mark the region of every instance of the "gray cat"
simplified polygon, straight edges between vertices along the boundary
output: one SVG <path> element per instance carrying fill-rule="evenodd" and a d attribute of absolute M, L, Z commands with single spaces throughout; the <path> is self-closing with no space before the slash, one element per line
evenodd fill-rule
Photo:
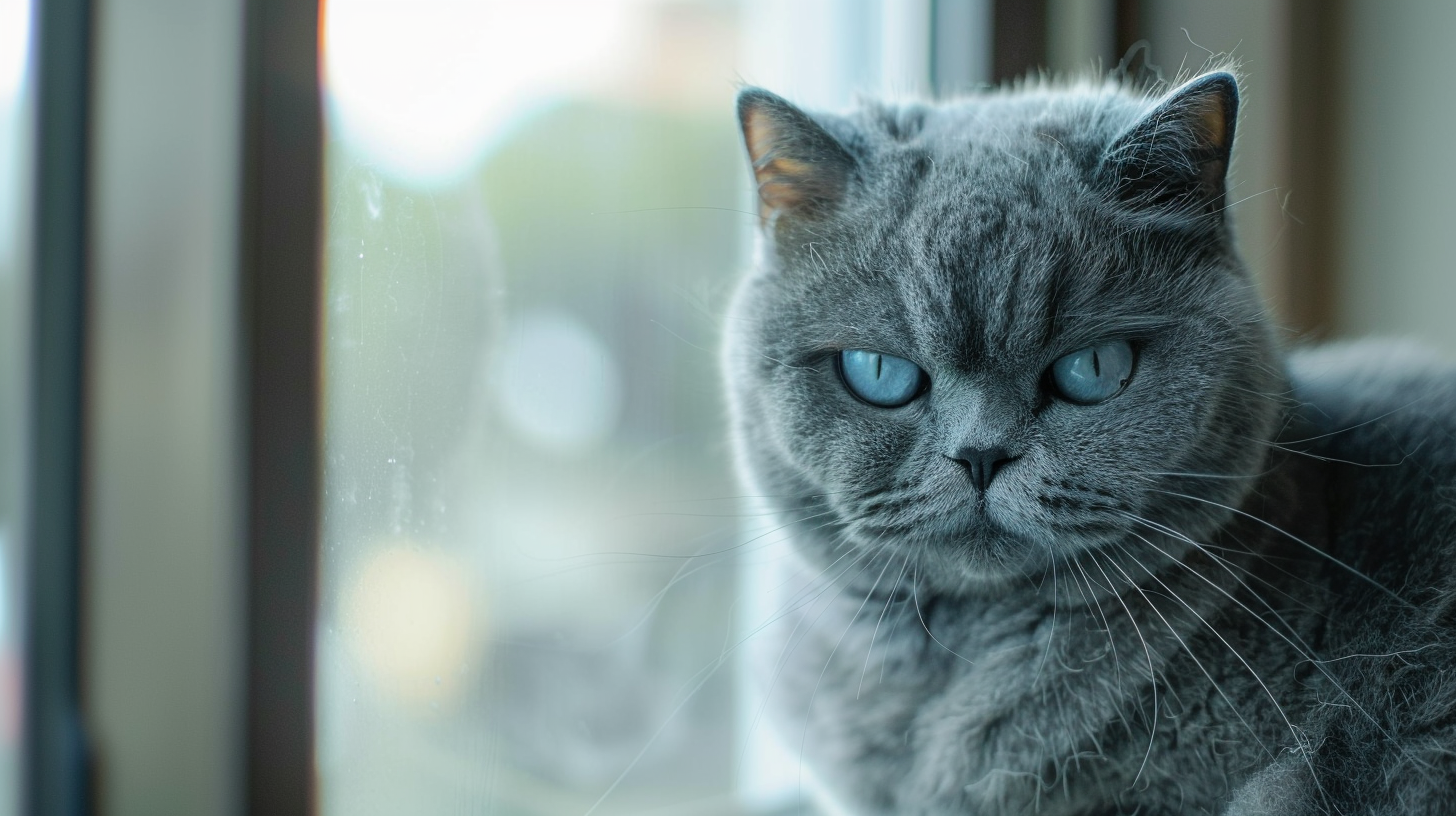
<path fill-rule="evenodd" d="M 1456 372 L 1410 348 L 1364 344 L 1285 353 L 1233 245 L 1224 190 L 1239 97 L 1234 76 L 1215 71 L 1157 95 L 1108 84 L 1029 85 L 944 104 L 867 104 L 846 115 L 808 114 L 763 89 L 744 89 L 737 105 L 763 208 L 761 257 L 736 294 L 724 360 L 741 475 L 791 541 L 772 644 L 759 666 L 781 736 L 805 761 L 831 808 L 854 814 L 1431 814 L 1456 812 L 1456 680 L 1451 579 L 1456 516 Z"/>

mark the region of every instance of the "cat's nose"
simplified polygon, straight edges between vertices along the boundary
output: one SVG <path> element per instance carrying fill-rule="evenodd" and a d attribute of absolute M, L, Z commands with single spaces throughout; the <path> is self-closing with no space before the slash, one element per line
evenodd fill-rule
<path fill-rule="evenodd" d="M 963 446 L 955 451 L 950 457 L 964 467 L 978 490 L 985 491 L 989 486 L 992 480 L 1002 467 L 1017 458 L 1003 447 L 984 448 L 969 446 Z"/>

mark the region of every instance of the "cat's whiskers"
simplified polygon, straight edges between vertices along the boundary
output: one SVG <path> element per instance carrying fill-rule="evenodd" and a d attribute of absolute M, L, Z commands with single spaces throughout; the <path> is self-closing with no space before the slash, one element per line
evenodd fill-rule
<path fill-rule="evenodd" d="M 1198 618 L 1201 623 L 1220 640 L 1257 681 L 1293 731 L 1292 723 L 1285 714 L 1282 707 L 1257 671 L 1207 619 L 1190 605 L 1152 570 L 1131 554 L 1127 553 L 1147 573 L 1150 578 L 1161 586 L 1176 600 Z M 1313 661 L 1312 657 L 1306 649 L 1295 643 L 1231 594 L 1180 559 L 1155 544 L 1148 538 L 1137 533 L 1130 533 L 1152 549 L 1212 587 L 1250 615 L 1266 624 L 1270 630 L 1284 639 L 1302 658 Z M 1273 612 L 1285 626 L 1289 625 L 1278 613 Z M 1247 590 L 1247 585 L 1240 582 Z"/>
<path fill-rule="evenodd" d="M 701 571 L 721 563 L 724 559 L 693 565 L 694 560 L 721 555 L 737 555 L 743 552 L 752 552 L 772 546 L 773 541 L 745 550 L 748 545 L 795 525 L 831 514 L 831 509 L 793 520 L 755 536 L 734 546 L 711 552 L 675 557 L 684 558 L 683 562 L 668 581 L 649 599 L 646 609 L 634 624 L 607 645 L 614 645 L 621 642 L 647 623 L 671 591 L 683 581 Z M 830 521 L 812 528 L 811 532 L 819 530 L 835 522 Z"/>
<path fill-rule="evenodd" d="M 1281 391 L 1267 391 L 1248 388 L 1232 383 L 1226 383 L 1222 386 L 1227 389 L 1244 393 L 1259 399 L 1265 399 L 1281 403 L 1291 408 L 1297 407 L 1300 403 L 1294 400 L 1295 391 L 1292 387 L 1288 387 Z M 1292 419 L 1292 416 L 1286 419 Z"/>
<path fill-rule="evenodd" d="M 1220 552 L 1231 553 L 1256 559 L 1290 579 L 1300 583 L 1313 590 L 1319 590 L 1318 586 L 1303 577 L 1281 567 L 1275 563 L 1276 557 L 1248 550 L 1223 547 L 1200 541 L 1196 546 L 1207 556 L 1226 570 L 1237 570 L 1245 576 L 1261 584 L 1308 613 L 1330 621 L 1331 617 L 1310 604 L 1289 593 L 1279 586 L 1250 568 L 1218 554 Z M 1246 585 L 1246 589 L 1268 607 L 1268 601 L 1258 594 L 1253 587 Z"/>
<path fill-rule="evenodd" d="M 1081 563 L 1078 554 L 1074 552 L 1070 560 L 1082 577 L 1079 581 L 1076 574 L 1071 575 L 1083 600 L 1084 606 L 1095 610 L 1102 623 L 1103 631 L 1107 635 L 1110 652 L 1113 657 L 1114 673 L 1117 683 L 1120 689 L 1123 681 L 1121 665 L 1111 627 L 1103 608 L 1102 601 L 1096 597 L 1097 593 L 1093 587 L 1093 583 Z"/>
<path fill-rule="evenodd" d="M 1172 529 L 1138 517 L 1132 517 L 1135 521 L 1186 543 L 1198 549 L 1222 567 L 1253 597 L 1257 599 L 1288 630 L 1288 634 L 1280 630 L 1222 587 L 1218 585 L 1185 563 L 1147 541 L 1143 536 L 1137 536 L 1165 556 L 1207 583 L 1282 639 L 1302 658 L 1317 668 L 1324 677 L 1348 702 L 1351 707 L 1360 714 L 1392 745 L 1415 764 L 1415 759 L 1385 728 L 1324 666 L 1328 661 L 1316 658 L 1312 647 L 1299 635 L 1297 630 L 1259 593 L 1233 573 L 1225 560 L 1208 551 L 1206 546 Z"/>
<path fill-rule="evenodd" d="M 1249 195 L 1215 209 L 1214 212 L 1221 213 L 1226 211 L 1233 207 L 1245 202 L 1271 193 L 1277 192 L 1282 188 L 1275 186 Z"/>
<path fill-rule="evenodd" d="M 794 612 L 807 606 L 811 606 L 833 587 L 838 586 L 835 598 L 848 587 L 840 581 L 859 565 L 861 573 L 868 568 L 870 552 L 862 549 L 836 576 L 826 582 L 821 580 L 837 563 L 850 555 L 854 550 L 846 550 L 842 555 L 806 582 L 810 589 L 805 591 L 802 597 L 790 601 L 788 605 L 774 613 L 770 618 L 746 634 L 735 647 L 741 645 Z M 748 749 L 747 737 L 754 732 L 767 709 L 782 672 L 789 662 L 790 651 L 796 643 L 794 639 L 806 619 L 799 617 L 785 637 L 768 683 L 761 695 L 762 699 L 746 732 L 740 759 L 741 765 Z M 828 608 L 827 603 L 808 623 L 810 632 Z"/>
<path fill-rule="evenodd" d="M 957 658 L 969 665 L 976 665 L 973 661 L 952 649 L 937 638 L 929 628 L 919 601 L 918 591 L 919 583 L 919 563 L 917 559 L 911 583 L 912 599 L 917 615 L 923 629 L 931 640 Z"/>
<path fill-rule="evenodd" d="M 543 563 L 556 563 L 597 559 L 591 561 L 515 581 L 510 586 L 517 587 L 556 578 L 583 570 L 594 570 L 606 566 L 612 566 L 651 563 L 661 560 L 681 560 L 685 562 L 683 569 L 688 562 L 720 555 L 734 554 L 753 542 L 756 538 L 718 550 L 691 554 L 634 552 L 630 551 L 598 551 L 551 558 L 540 557 L 523 552 L 519 554 L 525 559 Z M 711 538 L 715 533 L 708 533 L 697 538 Z M 715 565 L 719 562 L 711 562 L 697 568 Z M 605 557 L 613 557 L 617 560 L 600 560 Z M 753 551 L 762 548 L 752 548 L 748 551 Z M 766 535 L 777 531 L 772 529 Z"/>
<path fill-rule="evenodd" d="M 1217 563 L 1224 569 L 1246 590 L 1276 616 L 1281 617 L 1264 597 L 1231 570 L 1237 569 L 1275 591 L 1312 614 L 1319 614 L 1317 610 L 1286 592 L 1251 570 L 1217 554 L 1214 550 L 1220 550 L 1258 559 L 1292 579 L 1300 582 L 1313 589 L 1319 590 L 1318 586 L 1274 564 L 1269 556 L 1247 548 L 1242 550 L 1220 547 L 1204 542 L 1196 541 L 1172 527 L 1132 514 L 1125 514 L 1127 518 L 1152 530 L 1192 546 Z M 1281 618 L 1281 622 L 1293 632 L 1294 628 Z M 1233 539 L 1242 545 L 1241 540 Z"/>
<path fill-rule="evenodd" d="M 1200 660 L 1178 631 L 1157 607 L 1140 585 L 1116 561 L 1109 558 L 1108 563 L 1124 577 L 1130 587 L 1144 600 L 1148 607 L 1163 623 L 1175 640 L 1228 706 L 1231 711 L 1244 727 L 1263 751 L 1272 759 L 1276 756 L 1264 743 L 1231 699 Z M 1116 545 L 1131 562 L 1136 563 L 1151 575 L 1142 562 L 1120 545 Z M 1173 597 L 1192 611 L 1174 592 Z"/>
<path fill-rule="evenodd" d="M 757 500 L 770 499 L 807 499 L 811 500 L 852 493 L 856 492 L 853 488 L 840 491 L 824 491 L 807 495 L 798 492 L 781 494 L 748 494 L 681 499 L 658 499 L 650 502 L 657 505 L 669 504 L 682 504 L 729 501 Z"/>
<path fill-rule="evenodd" d="M 1194 548 L 1222 568 L 1238 585 L 1261 603 L 1300 643 L 1296 644 L 1222 587 L 1216 584 L 1180 560 L 1174 559 L 1177 564 L 1187 569 L 1260 621 L 1300 652 L 1301 656 L 1313 660 L 1312 648 L 1299 637 L 1296 630 L 1269 602 L 1263 595 L 1233 571 L 1236 567 L 1245 574 L 1259 581 L 1302 607 L 1308 612 L 1315 613 L 1314 609 L 1275 586 L 1252 571 L 1214 553 L 1209 545 L 1195 540 L 1171 527 L 1128 513 L 1127 518 L 1156 532 L 1187 544 Z M 1265 558 L 1261 554 L 1248 550 L 1241 550 L 1239 554 L 1259 558 Z M 1288 572 L 1281 570 L 1297 580 L 1302 580 Z M 1171 559 L 1171 554 L 1163 553 Z M 1305 582 L 1310 587 L 1316 586 Z"/>
<path fill-rule="evenodd" d="M 856 611 L 852 614 L 828 655 L 805 705 L 804 722 L 799 749 L 800 760 L 798 785 L 802 799 L 802 779 L 803 761 L 812 715 L 813 706 L 824 678 L 833 662 L 834 658 L 848 633 L 854 628 L 860 616 L 889 567 L 890 559 L 886 557 L 884 565 Z M 817 622 L 849 587 L 847 582 L 835 594 L 815 618 L 809 628 L 810 632 Z M 857 578 L 873 565 L 870 556 L 880 554 L 875 552 L 874 545 L 863 549 L 866 563 L 854 577 Z"/>
<path fill-rule="evenodd" d="M 886 636 L 886 651 L 888 655 L 889 644 L 895 642 L 895 634 L 902 620 L 909 616 L 898 611 Z M 906 553 L 901 576 L 891 594 L 892 600 L 898 591 L 899 583 L 909 571 L 911 563 L 914 558 L 914 552 Z M 889 663 L 889 659 L 882 659 L 878 683 L 883 684 L 885 676 Z"/>
<path fill-rule="evenodd" d="M 1414 604 L 1408 601 L 1395 592 L 1359 570 L 1327 552 L 1286 531 L 1280 527 L 1260 517 L 1234 507 L 1210 500 L 1174 491 L 1156 490 L 1158 492 L 1184 499 L 1210 504 L 1256 522 L 1268 528 L 1312 552 L 1326 559 L 1377 589 L 1408 608 L 1414 608 Z"/>
<path fill-rule="evenodd" d="M 1032 689 L 1036 687 L 1040 679 L 1055 638 L 1057 619 L 1057 604 L 1058 582 L 1056 564 L 1059 559 L 1051 558 L 1049 562 L 1052 575 L 1053 595 L 1051 606 L 1051 618 L 1046 645 L 1031 684 Z"/>
<path fill-rule="evenodd" d="M 1150 471 L 1146 470 L 1126 472 L 1122 475 L 1138 478 L 1157 477 L 1192 478 L 1218 480 L 1241 481 L 1257 480 L 1272 473 L 1277 469 L 1273 465 L 1264 470 L 1251 473 L 1229 474 L 1170 471 Z"/>
<path fill-rule="evenodd" d="M 1232 594 L 1187 564 L 1153 544 L 1143 536 L 1136 536 L 1160 553 L 1209 585 L 1284 641 L 1304 660 L 1314 665 L 1331 685 L 1391 744 L 1396 746 L 1403 755 L 1407 752 L 1369 711 L 1365 709 L 1325 666 L 1326 661 L 1317 658 L 1312 647 L 1299 635 L 1297 630 L 1260 594 L 1225 566 L 1223 567 L 1241 587 L 1257 600 L 1288 630 L 1288 634 L 1282 631 L 1245 604 Z M 1159 532 L 1187 543 L 1203 552 L 1222 566 L 1225 561 L 1204 550 L 1204 545 L 1174 530 L 1144 519 L 1134 517 L 1135 520 Z"/>
<path fill-rule="evenodd" d="M 668 713 L 659 726 L 644 742 L 642 747 L 622 771 L 582 816 L 592 816 L 636 767 L 687 704 L 717 671 L 728 662 L 738 649 L 759 633 L 799 607 L 783 610 L 733 643 L 720 650 L 720 654 L 688 679 L 679 695 L 681 699 Z M 833 586 L 861 560 L 867 560 L 869 552 L 861 552 L 859 557 L 853 560 L 813 598 L 806 602 L 811 603 Z M 819 572 L 815 579 L 822 578 L 843 556 Z M 842 585 L 839 591 L 843 592 L 846 587 Z M 861 567 L 862 573 L 868 565 Z"/>
<path fill-rule="evenodd" d="M 1328 802 L 1328 796 L 1319 781 L 1319 776 L 1310 758 L 1312 748 L 1308 740 L 1294 724 L 1281 704 L 1260 674 L 1226 638 L 1223 634 L 1161 579 L 1156 573 L 1120 545 L 1117 545 L 1155 581 L 1167 591 L 1168 595 L 1182 605 L 1204 625 L 1244 667 L 1264 692 L 1284 722 L 1292 738 L 1295 752 L 1299 755 L 1307 767 L 1321 798 Z M 1162 554 L 1170 560 L 1180 564 L 1198 577 L 1207 579 L 1175 557 L 1158 547 L 1145 537 L 1133 532 L 1132 534 L 1153 549 Z M 1251 728 L 1242 714 L 1227 696 L 1219 689 L 1220 695 L 1249 730 L 1251 735 L 1267 753 L 1268 749 Z M 1179 641 L 1194 661 L 1199 661 L 1179 636 Z M 1306 653 L 1296 647 L 1296 652 L 1310 660 Z M 1244 606 L 1243 608 L 1256 618 L 1264 620 Z M 1210 675 L 1208 680 L 1219 688 Z M 1274 627 L 1270 626 L 1271 631 L 1279 632 Z M 1225 590 L 1225 596 L 1231 597 Z M 1271 760 L 1275 756 L 1270 754 Z"/>
<path fill-rule="evenodd" d="M 1076 574 L 1070 573 L 1086 606 L 1095 610 L 1097 616 L 1101 619 L 1104 633 L 1107 637 L 1110 653 L 1113 659 L 1114 682 L 1120 693 L 1124 690 L 1124 675 L 1111 625 L 1105 613 L 1102 600 L 1097 598 L 1097 592 L 1094 588 L 1095 583 L 1082 565 L 1078 554 L 1073 552 L 1071 562 L 1081 576 L 1080 581 Z M 1134 735 L 1133 729 L 1120 705 L 1115 710 L 1115 715 L 1130 738 Z M 1097 745 L 1099 755 L 1105 755 L 1099 741 Z"/>
<path fill-rule="evenodd" d="M 894 601 L 895 595 L 904 576 L 908 565 L 908 557 L 902 556 L 900 570 L 895 582 L 886 598 L 885 604 L 876 622 L 866 653 L 864 664 L 855 697 L 857 701 L 862 691 L 877 636 L 885 615 Z M 883 669 L 881 676 L 883 679 Z"/>
<path fill-rule="evenodd" d="M 1135 788 L 1150 760 L 1156 737 L 1160 705 L 1157 680 L 1158 674 L 1151 656 L 1151 649 L 1136 618 L 1123 598 L 1123 593 L 1115 591 L 1115 583 L 1097 558 L 1097 551 L 1088 551 L 1088 556 L 1107 581 L 1109 589 L 1122 607 L 1143 647 L 1148 667 L 1152 701 L 1152 716 L 1148 719 L 1149 741 L 1144 757 L 1129 787 Z"/>
<path fill-rule="evenodd" d="M 1391 468 L 1403 466 L 1409 458 L 1411 454 L 1405 452 L 1400 461 L 1379 463 L 1363 462 L 1317 454 L 1286 447 L 1277 441 L 1266 440 L 1253 437 L 1240 437 L 1247 441 L 1293 455 L 1301 456 L 1318 461 L 1323 462 L 1348 465 L 1363 468 Z"/>
<path fill-rule="evenodd" d="M 804 370 L 808 368 L 807 366 L 801 366 L 786 362 L 761 351 L 755 353 L 760 357 L 784 368 L 796 370 Z"/>

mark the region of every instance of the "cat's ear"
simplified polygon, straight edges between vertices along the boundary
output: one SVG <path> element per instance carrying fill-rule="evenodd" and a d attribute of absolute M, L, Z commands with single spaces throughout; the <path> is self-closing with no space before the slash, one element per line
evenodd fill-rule
<path fill-rule="evenodd" d="M 737 109 L 743 136 L 758 189 L 761 215 L 766 219 L 776 213 L 814 216 L 829 211 L 842 200 L 855 166 L 854 159 L 832 135 L 801 110 L 779 96 L 758 88 L 745 88 L 738 96 Z"/>
<path fill-rule="evenodd" d="M 1154 110 L 1116 140 L 1104 156 L 1104 165 L 1110 169 L 1118 198 L 1136 208 L 1187 213 L 1200 213 L 1220 218 L 1225 207 L 1226 178 L 1233 141 L 1238 102 L 1237 82 L 1229 72 L 1215 72 L 1198 77 L 1173 90 Z"/>

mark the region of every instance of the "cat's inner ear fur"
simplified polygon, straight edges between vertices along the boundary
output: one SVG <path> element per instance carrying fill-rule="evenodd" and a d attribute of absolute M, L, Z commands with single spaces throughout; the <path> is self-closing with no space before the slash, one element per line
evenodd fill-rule
<path fill-rule="evenodd" d="M 776 213 L 813 216 L 829 211 L 843 199 L 855 161 L 833 136 L 802 111 L 777 95 L 758 88 L 748 88 L 739 93 L 737 109 L 744 140 L 758 187 L 761 217 L 768 219 Z"/>
<path fill-rule="evenodd" d="M 1237 82 L 1228 72 L 1216 72 L 1197 77 L 1171 92 L 1155 109 L 1114 142 L 1104 155 L 1104 165 L 1112 171 L 1117 197 L 1134 208 L 1183 213 L 1200 213 L 1221 218 L 1225 205 L 1226 179 L 1233 140 L 1238 103 Z"/>

